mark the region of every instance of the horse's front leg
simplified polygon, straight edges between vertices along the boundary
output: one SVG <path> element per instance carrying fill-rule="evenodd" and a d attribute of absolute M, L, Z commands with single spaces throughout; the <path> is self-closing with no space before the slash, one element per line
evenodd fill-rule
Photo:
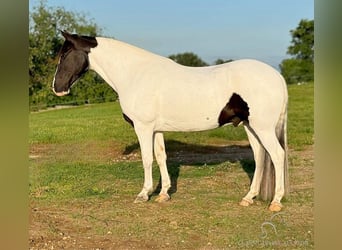
<path fill-rule="evenodd" d="M 137 203 L 144 202 L 149 200 L 149 195 L 152 193 L 153 189 L 152 171 L 153 157 L 153 130 L 148 128 L 147 126 L 139 126 L 138 124 L 134 124 L 135 130 L 136 133 L 138 138 L 141 150 L 142 159 L 144 171 L 144 183 L 142 191 L 140 192 L 134 202 Z"/>
<path fill-rule="evenodd" d="M 160 202 L 164 202 L 169 200 L 170 196 L 168 195 L 168 191 L 171 186 L 171 183 L 167 168 L 166 161 L 167 157 L 165 151 L 165 147 L 163 135 L 161 132 L 156 132 L 154 135 L 154 151 L 156 159 L 160 169 L 161 179 L 161 190 L 158 197 L 155 201 Z"/>

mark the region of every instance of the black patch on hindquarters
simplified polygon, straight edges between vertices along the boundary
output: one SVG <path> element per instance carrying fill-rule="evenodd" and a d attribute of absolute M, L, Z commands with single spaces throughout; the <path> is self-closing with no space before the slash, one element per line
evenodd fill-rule
<path fill-rule="evenodd" d="M 134 127 L 134 123 L 133 122 L 127 115 L 123 113 L 123 116 L 125 120 L 126 121 L 133 127 Z"/>
<path fill-rule="evenodd" d="M 227 123 L 232 123 L 236 127 L 242 121 L 248 121 L 249 112 L 249 108 L 247 103 L 242 99 L 240 95 L 233 93 L 234 94 L 230 97 L 229 101 L 222 110 L 218 119 L 219 125 L 220 126 L 221 126 Z"/>

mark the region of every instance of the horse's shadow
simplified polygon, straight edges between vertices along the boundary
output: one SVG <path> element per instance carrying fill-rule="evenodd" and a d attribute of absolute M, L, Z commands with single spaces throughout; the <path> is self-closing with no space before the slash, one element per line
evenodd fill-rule
<path fill-rule="evenodd" d="M 177 192 L 177 185 L 181 165 L 201 166 L 206 165 L 211 166 L 219 164 L 227 161 L 232 162 L 239 162 L 251 181 L 253 177 L 255 166 L 252 149 L 249 145 L 250 144 L 238 145 L 216 146 L 208 145 L 190 144 L 174 140 L 166 140 L 165 142 L 167 157 L 167 164 L 171 182 L 171 187 L 169 190 L 170 195 Z M 139 150 L 139 143 L 135 143 L 127 146 L 122 154 L 128 155 Z M 152 195 L 158 195 L 161 189 L 161 177 L 159 181 Z"/>

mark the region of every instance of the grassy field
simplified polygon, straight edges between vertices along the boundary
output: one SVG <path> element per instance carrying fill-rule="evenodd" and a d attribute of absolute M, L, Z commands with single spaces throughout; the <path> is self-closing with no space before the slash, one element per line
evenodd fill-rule
<path fill-rule="evenodd" d="M 242 127 L 236 128 L 229 126 L 210 131 L 197 133 L 165 133 L 168 166 L 173 186 L 170 191 L 172 199 L 168 202 L 161 204 L 154 202 L 156 194 L 152 196 L 151 201 L 143 204 L 134 204 L 133 201 L 143 185 L 143 170 L 140 157 L 139 146 L 133 130 L 123 119 L 118 103 L 109 103 L 30 113 L 29 140 L 30 151 L 29 166 L 30 226 L 30 249 L 212 249 L 313 249 L 313 121 L 313 84 L 289 86 L 289 122 L 288 127 L 291 194 L 284 200 L 285 209 L 280 213 L 273 214 L 267 210 L 268 202 L 257 201 L 255 205 L 245 208 L 237 204 L 248 190 L 254 165 L 252 153 Z M 156 163 L 153 170 L 154 184 L 158 190 L 159 172 Z"/>

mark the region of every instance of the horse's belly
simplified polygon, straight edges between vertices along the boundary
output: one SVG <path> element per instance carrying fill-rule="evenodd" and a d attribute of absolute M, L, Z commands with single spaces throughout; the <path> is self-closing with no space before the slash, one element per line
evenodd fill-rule
<path fill-rule="evenodd" d="M 218 127 L 218 119 L 221 111 L 225 104 L 225 97 L 220 95 L 218 90 L 211 85 L 210 87 L 206 86 L 200 86 L 200 83 L 195 87 L 190 88 L 189 85 L 184 84 L 182 88 L 176 91 L 169 91 L 159 99 L 159 112 L 157 120 L 158 128 L 164 131 L 199 131 L 211 129 Z"/>
<path fill-rule="evenodd" d="M 201 131 L 213 129 L 218 127 L 218 121 L 211 120 L 193 121 L 175 121 L 161 120 L 157 122 L 155 130 L 158 131 L 181 131 L 185 132 L 194 131 Z"/>
<path fill-rule="evenodd" d="M 204 102 L 202 105 L 198 105 L 177 107 L 177 104 L 174 106 L 171 105 L 167 108 L 171 110 L 163 110 L 157 120 L 156 126 L 158 130 L 163 131 L 199 131 L 211 129 L 218 127 L 219 124 L 218 121 L 220 110 L 216 107 L 209 108 Z"/>

